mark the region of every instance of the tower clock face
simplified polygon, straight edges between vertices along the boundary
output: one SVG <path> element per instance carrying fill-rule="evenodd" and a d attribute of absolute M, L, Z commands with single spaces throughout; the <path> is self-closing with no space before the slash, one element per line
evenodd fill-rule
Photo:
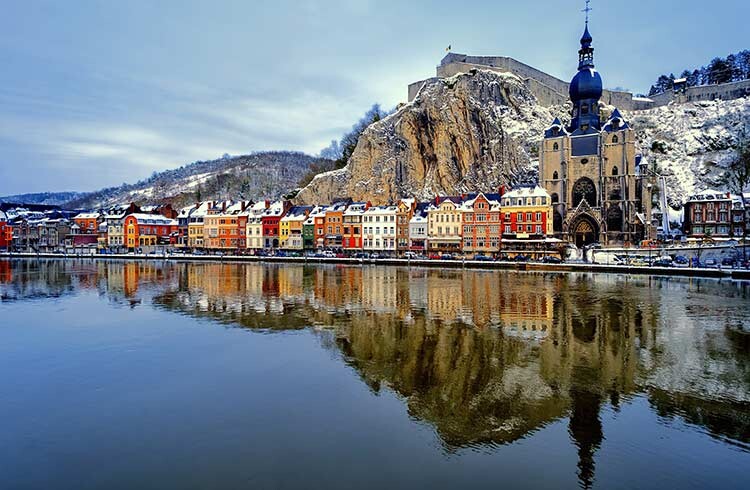
<path fill-rule="evenodd" d="M 580 160 L 581 165 L 582 164 L 586 164 L 589 163 L 589 160 L 586 158 L 584 158 Z"/>

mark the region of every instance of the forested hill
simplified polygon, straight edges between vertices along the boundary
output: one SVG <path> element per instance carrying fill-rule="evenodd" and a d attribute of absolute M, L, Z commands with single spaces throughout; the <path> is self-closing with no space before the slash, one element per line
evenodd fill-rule
<path fill-rule="evenodd" d="M 649 95 L 653 95 L 662 93 L 673 88 L 675 78 L 685 78 L 688 86 L 696 86 L 726 83 L 750 79 L 750 50 L 744 50 L 737 53 L 731 54 L 724 58 L 719 57 L 715 58 L 707 65 L 699 68 L 685 69 L 677 77 L 673 74 L 660 76 L 654 85 L 652 85 L 650 90 Z"/>
<path fill-rule="evenodd" d="M 102 208 L 133 202 L 141 204 L 154 203 L 170 203 L 176 207 L 202 200 L 276 199 L 296 188 L 301 177 L 313 167 L 328 163 L 318 158 L 298 152 L 278 151 L 274 152 L 261 152 L 239 156 L 226 155 L 220 159 L 196 162 L 171 170 L 155 173 L 149 178 L 134 184 L 125 184 L 81 195 L 66 203 L 67 208 L 84 209 Z"/>

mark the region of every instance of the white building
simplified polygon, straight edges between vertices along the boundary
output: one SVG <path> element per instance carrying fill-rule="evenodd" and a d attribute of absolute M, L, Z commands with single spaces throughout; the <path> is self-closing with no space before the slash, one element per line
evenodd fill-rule
<path fill-rule="evenodd" d="M 262 218 L 263 214 L 269 205 L 269 201 L 260 201 L 246 209 L 244 213 L 248 216 L 246 228 L 246 247 L 249 249 L 262 249 L 264 246 L 262 230 Z"/>
<path fill-rule="evenodd" d="M 363 249 L 369 251 L 379 251 L 396 252 L 396 220 L 397 206 L 373 206 L 366 210 L 363 215 Z"/>

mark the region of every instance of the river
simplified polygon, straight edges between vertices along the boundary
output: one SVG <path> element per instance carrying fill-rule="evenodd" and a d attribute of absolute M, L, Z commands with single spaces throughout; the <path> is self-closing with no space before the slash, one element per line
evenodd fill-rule
<path fill-rule="evenodd" d="M 444 270 L 368 265 L 362 266 L 104 261 L 86 260 L 0 260 L 0 489 L 225 488 L 747 488 L 750 463 L 750 285 L 726 280 L 644 277 L 603 274 Z"/>

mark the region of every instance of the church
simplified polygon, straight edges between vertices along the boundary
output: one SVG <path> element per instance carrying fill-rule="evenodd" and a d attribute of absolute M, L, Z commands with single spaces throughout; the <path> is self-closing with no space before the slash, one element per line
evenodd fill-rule
<path fill-rule="evenodd" d="M 612 109 L 600 102 L 603 91 L 602 76 L 595 70 L 592 43 L 587 21 L 580 43 L 578 71 L 570 83 L 569 94 L 573 107 L 569 126 L 565 126 L 557 117 L 545 131 L 540 150 L 539 175 L 540 184 L 552 197 L 553 209 L 553 228 L 556 236 L 574 243 L 580 247 L 594 243 L 607 244 L 637 244 L 656 235 L 651 222 L 652 189 L 655 179 L 645 160 L 636 151 L 636 139 L 635 132 L 617 109 Z"/>

